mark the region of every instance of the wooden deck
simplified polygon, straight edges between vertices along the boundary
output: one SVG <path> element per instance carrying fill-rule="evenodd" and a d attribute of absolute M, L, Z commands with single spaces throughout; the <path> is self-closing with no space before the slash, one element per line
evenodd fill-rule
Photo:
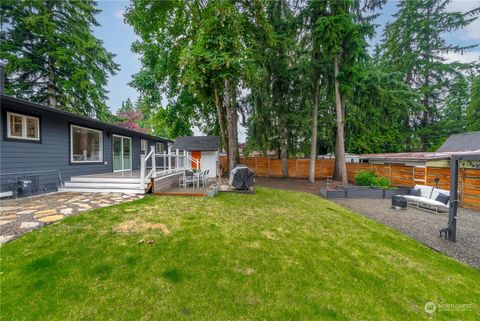
<path fill-rule="evenodd" d="M 140 194 L 144 194 L 150 190 L 154 180 L 160 184 L 164 179 L 168 181 L 170 177 L 184 174 L 184 169 L 173 169 L 170 171 L 166 171 L 162 169 L 157 169 L 157 175 L 147 180 L 144 187 L 142 187 L 141 172 L 140 170 L 125 171 L 119 172 L 112 172 L 93 174 L 83 175 L 71 177 L 71 181 L 65 182 L 65 187 L 61 188 L 62 191 L 83 192 L 119 192 Z M 147 169 L 145 175 L 149 173 L 151 169 Z"/>

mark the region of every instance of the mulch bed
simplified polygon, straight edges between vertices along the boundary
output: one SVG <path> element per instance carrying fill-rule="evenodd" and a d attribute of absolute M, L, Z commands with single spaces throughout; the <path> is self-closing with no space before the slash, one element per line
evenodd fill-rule
<path fill-rule="evenodd" d="M 255 177 L 255 184 L 259 186 L 296 191 L 311 193 L 318 195 L 321 187 L 327 187 L 327 179 L 317 179 L 314 184 L 309 183 L 307 179 L 294 179 L 290 178 L 286 179 L 279 178 L 261 177 Z M 329 180 L 331 181 L 329 186 L 333 188 L 339 184 L 339 182 Z"/>

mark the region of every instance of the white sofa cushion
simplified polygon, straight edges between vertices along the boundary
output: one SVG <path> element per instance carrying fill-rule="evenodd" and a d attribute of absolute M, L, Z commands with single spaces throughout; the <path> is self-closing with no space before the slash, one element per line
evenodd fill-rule
<path fill-rule="evenodd" d="M 431 199 L 423 199 L 419 202 L 426 205 L 435 206 L 443 207 L 448 208 L 448 206 L 441 202 Z"/>
<path fill-rule="evenodd" d="M 448 211 L 449 207 L 449 205 L 445 205 L 444 203 L 431 199 L 419 196 L 407 195 L 402 195 L 407 201 L 410 204 L 416 205 L 434 210 L 443 212 L 444 211 Z"/>
<path fill-rule="evenodd" d="M 431 195 L 430 199 L 435 200 L 436 200 L 437 197 L 440 193 L 450 196 L 450 191 L 434 188 Z"/>
<path fill-rule="evenodd" d="M 419 189 L 421 192 L 421 197 L 423 197 L 429 199 L 431 197 L 433 189 L 434 188 L 430 186 L 420 185 L 415 185 L 414 189 Z"/>
<path fill-rule="evenodd" d="M 416 201 L 420 201 L 425 198 L 423 198 L 420 196 L 407 195 L 403 195 L 403 196 L 407 201 L 418 202 Z"/>

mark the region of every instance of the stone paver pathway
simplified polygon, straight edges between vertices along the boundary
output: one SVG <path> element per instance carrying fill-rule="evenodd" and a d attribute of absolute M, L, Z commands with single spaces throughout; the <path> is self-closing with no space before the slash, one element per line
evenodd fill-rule
<path fill-rule="evenodd" d="M 90 210 L 95 208 L 104 207 L 145 197 L 141 195 L 118 193 L 84 193 L 62 192 L 20 199 L 0 201 L 0 244 L 5 243 L 27 232 L 58 221 L 66 217 Z"/>

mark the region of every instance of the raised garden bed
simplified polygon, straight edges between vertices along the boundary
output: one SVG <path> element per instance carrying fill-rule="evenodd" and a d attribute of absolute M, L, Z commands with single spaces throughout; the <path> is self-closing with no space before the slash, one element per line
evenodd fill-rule
<path fill-rule="evenodd" d="M 328 190 L 324 188 L 320 188 L 320 195 L 328 199 L 341 198 L 360 198 L 381 199 L 385 198 L 390 199 L 395 195 L 408 195 L 410 190 L 410 189 L 406 187 L 402 187 L 395 189 L 388 189 L 375 188 L 360 186 L 350 186 L 339 189 L 333 190 Z"/>

